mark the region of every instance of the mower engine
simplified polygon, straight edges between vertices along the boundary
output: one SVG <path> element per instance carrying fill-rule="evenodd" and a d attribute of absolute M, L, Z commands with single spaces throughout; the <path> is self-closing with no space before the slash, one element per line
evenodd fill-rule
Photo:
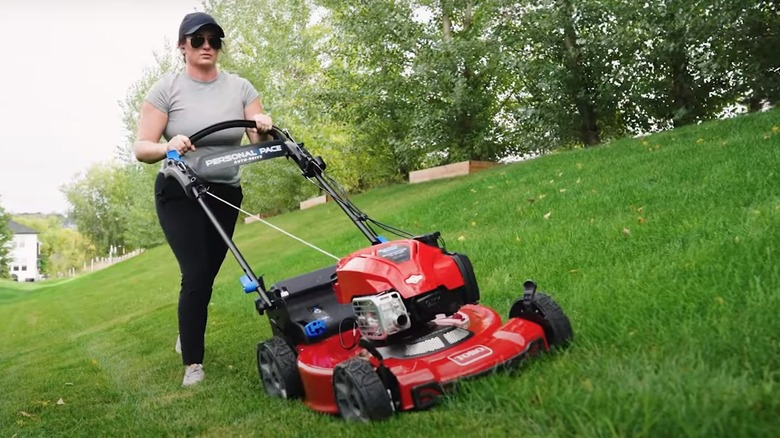
<path fill-rule="evenodd" d="M 465 255 L 446 252 L 435 244 L 434 238 L 391 241 L 360 250 L 344 258 L 337 264 L 334 288 L 337 301 L 343 304 L 351 303 L 361 335 L 372 340 L 385 340 L 390 336 L 424 324 L 440 315 L 450 316 L 466 304 L 476 304 L 479 300 L 479 292 L 471 264 Z"/>
<path fill-rule="evenodd" d="M 389 336 L 407 329 L 411 327 L 411 319 L 400 295 L 394 291 L 389 293 L 353 298 L 352 304 L 358 326 L 362 336 L 372 340 L 384 340 Z"/>

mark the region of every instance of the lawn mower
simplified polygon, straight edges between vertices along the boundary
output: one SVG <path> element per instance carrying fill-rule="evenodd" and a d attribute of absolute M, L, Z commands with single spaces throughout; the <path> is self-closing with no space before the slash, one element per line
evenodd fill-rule
<path fill-rule="evenodd" d="M 446 249 L 439 231 L 416 236 L 370 218 L 349 201 L 344 190 L 325 171 L 326 165 L 321 157 L 314 157 L 287 132 L 274 126 L 270 140 L 203 156 L 189 167 L 175 151 L 169 152 L 162 169 L 166 177 L 178 180 L 189 196 L 199 203 L 232 252 L 245 274 L 240 280 L 246 293 L 257 293 L 254 303 L 259 314 L 268 318 L 273 336 L 257 345 L 256 354 L 259 379 L 268 395 L 289 399 L 300 399 L 314 411 L 340 415 L 347 420 L 367 421 L 385 419 L 400 411 L 430 408 L 462 380 L 512 366 L 552 348 L 566 345 L 572 338 L 572 327 L 562 309 L 531 280 L 525 281 L 521 293 L 511 307 L 506 322 L 493 310 L 480 304 L 480 291 L 469 257 Z M 309 273 L 276 282 L 269 288 L 257 277 L 209 209 L 202 196 L 211 194 L 192 168 L 236 166 L 284 156 L 296 163 L 302 175 L 328 194 L 368 240 L 371 245 L 338 259 L 336 263 Z M 207 135 L 225 129 L 254 127 L 254 121 L 236 120 L 215 124 L 189 137 L 194 145 Z M 399 236 L 391 241 L 374 232 L 374 226 Z"/>

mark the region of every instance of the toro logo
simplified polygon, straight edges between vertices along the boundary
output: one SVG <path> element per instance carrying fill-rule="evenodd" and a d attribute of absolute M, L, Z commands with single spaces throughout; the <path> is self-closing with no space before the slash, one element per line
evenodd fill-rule
<path fill-rule="evenodd" d="M 465 366 L 479 360 L 491 355 L 493 352 L 490 348 L 482 345 L 478 345 L 471 349 L 462 353 L 455 355 L 449 356 L 448 359 L 460 366 Z"/>

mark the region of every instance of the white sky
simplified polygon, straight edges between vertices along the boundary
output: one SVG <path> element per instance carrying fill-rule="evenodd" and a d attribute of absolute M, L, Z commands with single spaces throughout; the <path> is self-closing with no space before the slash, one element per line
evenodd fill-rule
<path fill-rule="evenodd" d="M 0 204 L 8 213 L 43 212 L 66 212 L 68 205 L 59 188 L 94 163 L 113 160 L 115 146 L 123 142 L 124 133 L 118 101 L 123 101 L 131 84 L 141 77 L 144 68 L 153 65 L 153 52 L 163 50 L 166 39 L 175 44 L 179 24 L 186 13 L 203 9 L 200 0 L 0 0 L 0 16 L 2 23 L 0 52 Z"/>

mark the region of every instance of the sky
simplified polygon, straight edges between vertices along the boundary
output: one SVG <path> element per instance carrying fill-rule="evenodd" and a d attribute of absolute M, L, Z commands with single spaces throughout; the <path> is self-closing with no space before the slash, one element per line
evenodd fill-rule
<path fill-rule="evenodd" d="M 154 52 L 163 50 L 167 41 L 175 44 L 179 24 L 186 13 L 203 9 L 200 0 L 0 0 L 3 42 L 0 54 L 4 60 L 0 65 L 0 204 L 9 214 L 66 212 L 69 206 L 60 188 L 93 164 L 111 162 L 116 146 L 124 143 L 126 134 L 119 105 L 134 82 L 141 78 L 145 68 L 154 65 Z"/>

